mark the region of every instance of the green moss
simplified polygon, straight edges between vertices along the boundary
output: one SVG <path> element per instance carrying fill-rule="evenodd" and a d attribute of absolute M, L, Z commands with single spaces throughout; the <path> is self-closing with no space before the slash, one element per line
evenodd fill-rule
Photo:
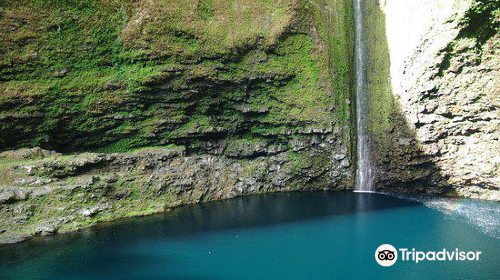
<path fill-rule="evenodd" d="M 311 166 L 310 165 L 309 158 L 302 154 L 297 152 L 290 151 L 289 150 L 288 155 L 290 162 L 288 163 L 286 167 L 290 168 L 291 172 L 295 174 L 297 174 L 302 170 L 306 169 Z"/>
<path fill-rule="evenodd" d="M 113 187 L 108 186 L 99 181 L 92 183 L 87 190 L 78 189 L 76 190 L 61 190 L 33 198 L 26 202 L 33 210 L 26 216 L 25 220 L 14 225 L 10 224 L 3 224 L 3 222 L 9 222 L 9 218 L 4 219 L 0 219 L 0 227 L 7 228 L 12 232 L 18 232 L 32 235 L 36 233 L 40 225 L 45 223 L 49 223 L 56 220 L 55 217 L 66 217 L 68 212 L 74 213 L 71 217 L 71 223 L 65 223 L 55 226 L 55 230 L 59 232 L 66 232 L 92 226 L 100 222 L 106 221 L 110 221 L 125 217 L 142 216 L 161 212 L 173 207 L 178 198 L 172 191 L 159 195 L 152 190 L 144 188 L 142 184 L 137 180 L 131 180 L 135 175 L 124 175 L 117 181 Z M 107 201 L 112 200 L 115 192 L 122 189 L 126 189 L 128 195 L 115 203 L 114 207 L 110 208 L 104 207 L 95 214 L 90 217 L 82 216 L 81 211 L 82 209 L 94 207 L 98 205 L 105 196 Z M 23 201 L 19 205 L 25 205 Z"/>
<path fill-rule="evenodd" d="M 366 59 L 367 68 L 366 77 L 366 90 L 370 97 L 368 117 L 369 123 L 368 127 L 369 131 L 376 143 L 378 150 L 379 158 L 385 158 L 390 152 L 392 139 L 394 135 L 390 133 L 396 128 L 402 129 L 406 126 L 402 117 L 398 103 L 392 91 L 390 75 L 390 59 L 387 38 L 385 31 L 385 16 L 379 6 L 378 1 L 367 1 L 364 6 L 365 20 L 364 24 L 365 32 L 365 42 L 367 50 Z"/>
<path fill-rule="evenodd" d="M 337 27 L 333 33 L 324 28 L 318 31 L 323 41 L 318 41 L 309 14 L 313 9 L 303 0 L 284 2 L 267 0 L 251 1 L 207 0 L 201 1 L 189 0 L 181 5 L 175 1 L 156 0 L 138 4 L 112 0 L 44 1 L 14 0 L 5 4 L 0 19 L 0 39 L 7 43 L 1 45 L 0 76 L 5 82 L 0 85 L 0 109 L 5 117 L 0 125 L 5 134 L 15 137 L 0 137 L 0 149 L 39 146 L 66 152 L 93 150 L 104 152 L 122 152 L 145 146 L 161 146 L 167 143 L 187 146 L 190 151 L 198 150 L 206 140 L 220 140 L 227 137 L 257 139 L 263 137 L 274 142 L 287 142 L 290 134 L 299 133 L 306 126 L 329 128 L 334 121 L 344 122 L 348 119 L 350 86 L 350 14 L 348 1 L 340 1 L 338 13 L 342 19 L 331 19 L 327 27 Z"/>
<path fill-rule="evenodd" d="M 202 0 L 204 1 L 199 1 L 196 9 L 196 13 L 199 18 L 203 20 L 206 20 L 213 16 L 214 16 L 214 10 L 213 12 L 212 7 L 213 5 L 212 0 Z"/>
<path fill-rule="evenodd" d="M 351 100 L 353 92 L 353 62 L 354 38 L 352 6 L 351 1 L 347 1 L 341 0 L 330 3 L 323 0 L 311 1 L 311 10 L 318 33 L 324 44 L 327 49 L 329 66 L 334 85 L 336 97 L 336 113 L 339 120 L 345 124 L 350 124 L 351 109 L 349 105 L 349 100 Z M 333 10 L 325 7 L 332 5 Z"/>
<path fill-rule="evenodd" d="M 96 149 L 96 152 L 103 153 L 109 153 L 126 152 L 131 150 L 134 148 L 143 146 L 147 144 L 146 142 L 141 139 L 133 138 L 129 139 L 129 138 L 125 139 L 122 139 L 110 145 L 100 148 Z"/>
<path fill-rule="evenodd" d="M 121 47 L 121 43 L 118 37 L 119 32 L 129 18 L 121 1 L 28 1 L 20 0 L 18 1 L 9 1 L 5 8 L 4 15 L 0 21 L 0 35 L 5 43 L 0 50 L 4 56 L 3 60 L 11 67 L 2 68 L 1 76 L 8 79 L 27 80 L 37 80 L 41 82 L 57 84 L 57 79 L 53 77 L 55 72 L 60 71 L 84 72 L 89 71 L 96 74 L 112 67 L 116 60 L 115 56 Z M 23 23 L 17 24 L 14 33 L 7 32 L 7 28 L 15 21 Z"/>
<path fill-rule="evenodd" d="M 354 155 L 355 145 L 352 139 L 356 139 L 354 130 L 349 128 L 355 127 L 355 118 L 350 117 L 356 114 L 354 105 L 355 96 L 353 79 L 354 75 L 354 29 L 352 1 L 348 0 L 337 0 L 333 1 L 319 0 L 312 0 L 308 6 L 308 10 L 312 14 L 313 22 L 322 45 L 326 49 L 328 68 L 333 86 L 333 94 L 334 100 L 333 104 L 335 119 L 343 129 L 343 142 L 348 148 L 351 154 L 351 159 Z"/>

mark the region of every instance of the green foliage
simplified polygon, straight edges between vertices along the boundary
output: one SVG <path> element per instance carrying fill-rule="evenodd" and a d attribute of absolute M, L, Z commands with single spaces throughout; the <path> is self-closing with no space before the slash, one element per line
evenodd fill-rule
<path fill-rule="evenodd" d="M 446 48 L 442 50 L 444 57 L 439 66 L 439 76 L 443 76 L 450 66 L 452 57 L 460 53 L 469 57 L 469 59 L 474 60 L 478 62 L 483 59 L 482 54 L 484 47 L 488 47 L 487 41 L 489 40 L 498 33 L 500 26 L 500 0 L 485 0 L 483 1 L 474 1 L 472 7 L 466 11 L 465 15 L 459 19 L 461 25 L 461 29 L 456 39 L 449 44 Z"/>
<path fill-rule="evenodd" d="M 482 0 L 480 1 L 476 1 L 472 8 L 467 11 L 465 15 L 460 21 L 466 27 L 461 30 L 461 37 L 472 37 L 478 40 L 477 45 L 481 45 L 492 36 L 498 32 L 500 25 L 500 0 Z"/>

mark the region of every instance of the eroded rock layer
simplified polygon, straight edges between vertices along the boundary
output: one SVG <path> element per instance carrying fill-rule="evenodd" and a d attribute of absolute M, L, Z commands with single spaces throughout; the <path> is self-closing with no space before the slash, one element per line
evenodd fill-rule
<path fill-rule="evenodd" d="M 0 241 L 16 241 L 32 235 L 68 231 L 117 218 L 165 211 L 178 205 L 264 192 L 317 189 L 346 189 L 352 186 L 350 110 L 352 37 L 350 1 L 294 0 L 285 1 L 207 0 L 150 0 L 146 1 L 104 0 L 55 1 L 51 0 L 0 1 L 0 150 L 5 151 L 0 159 Z"/>

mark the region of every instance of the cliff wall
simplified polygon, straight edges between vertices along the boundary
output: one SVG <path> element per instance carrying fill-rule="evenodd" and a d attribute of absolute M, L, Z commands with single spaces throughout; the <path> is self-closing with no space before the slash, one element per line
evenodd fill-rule
<path fill-rule="evenodd" d="M 372 97 L 371 111 L 372 133 L 377 142 L 373 154 L 379 170 L 378 188 L 388 191 L 437 193 L 495 200 L 500 200 L 500 125 L 499 62 L 499 15 L 500 5 L 498 1 L 441 0 L 375 1 L 366 1 L 365 12 L 370 52 L 369 81 Z"/>
<path fill-rule="evenodd" d="M 0 173 L 0 242 L 14 242 L 33 235 L 70 231 L 104 221 L 165 211 L 179 205 L 265 192 L 300 190 L 346 189 L 352 187 L 352 174 L 350 113 L 352 37 L 350 1 L 186 0 L 111 1 L 1 0 L 0 9 L 0 151 Z"/>

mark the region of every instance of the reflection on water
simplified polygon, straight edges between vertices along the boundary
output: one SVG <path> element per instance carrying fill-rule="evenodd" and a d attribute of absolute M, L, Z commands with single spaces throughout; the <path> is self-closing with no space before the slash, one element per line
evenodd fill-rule
<path fill-rule="evenodd" d="M 169 213 L 125 220 L 99 226 L 79 232 L 46 237 L 10 246 L 0 247 L 0 268 L 13 259 L 17 261 L 45 253 L 45 249 L 49 246 L 53 249 L 84 240 L 90 240 L 94 243 L 106 242 L 111 239 L 115 242 L 126 242 L 136 239 L 160 239 L 168 237 L 177 237 L 181 238 L 191 234 L 199 234 L 212 231 L 217 231 L 241 228 L 251 228 L 269 225 L 276 225 L 333 216 L 348 215 L 355 213 L 362 214 L 367 212 L 393 208 L 417 206 L 419 202 L 401 200 L 377 194 L 362 193 L 354 195 L 350 192 L 323 193 L 318 192 L 267 194 L 263 195 L 242 197 L 223 201 L 189 205 L 175 209 Z"/>
<path fill-rule="evenodd" d="M 0 247 L 0 279 L 68 279 L 103 280 L 112 279 L 239 280 L 348 279 L 417 279 L 425 274 L 437 279 L 500 279 L 497 258 L 500 253 L 500 245 L 497 240 L 486 236 L 465 223 L 451 219 L 441 212 L 425 206 L 429 203 L 416 199 L 401 199 L 396 197 L 371 193 L 333 192 L 317 192 L 313 193 L 291 193 L 254 196 L 218 202 L 185 206 L 166 214 L 127 220 L 98 227 L 81 232 L 40 239 L 15 245 Z M 379 246 L 386 243 L 393 244 L 396 248 L 447 249 L 481 250 L 485 259 L 480 263 L 420 263 L 416 266 L 405 262 L 397 263 L 391 269 L 381 268 L 375 261 L 373 252 Z"/>

